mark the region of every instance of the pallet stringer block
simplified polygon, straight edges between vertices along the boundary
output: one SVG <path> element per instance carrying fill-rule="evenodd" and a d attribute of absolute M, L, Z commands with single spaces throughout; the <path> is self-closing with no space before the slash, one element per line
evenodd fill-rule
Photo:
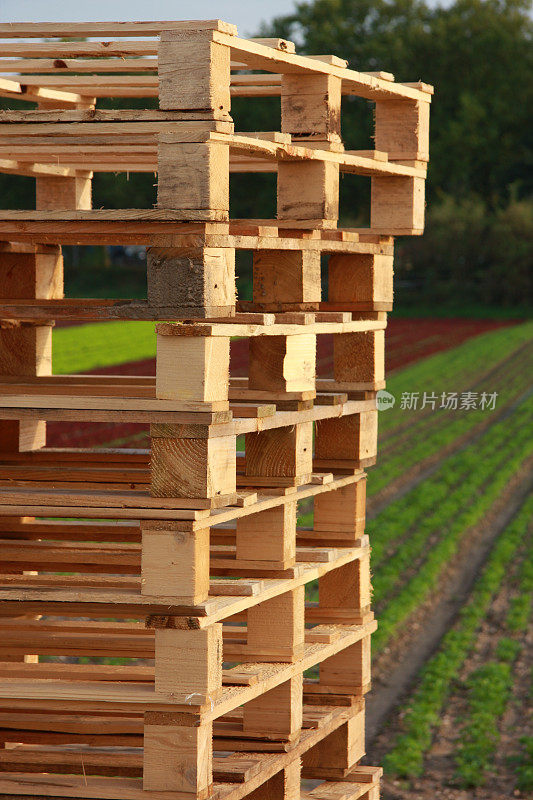
<path fill-rule="evenodd" d="M 213 119 L 228 119 L 230 106 L 230 49 L 226 45 L 216 42 L 213 30 L 190 29 L 182 31 L 168 30 L 161 33 L 158 52 L 159 106 L 161 110 L 180 110 L 209 111 Z"/>
<path fill-rule="evenodd" d="M 282 392 L 315 392 L 316 358 L 316 335 L 311 332 L 294 335 L 266 336 L 258 336 L 250 338 L 249 388 L 265 391 Z"/>
<path fill-rule="evenodd" d="M 236 537 L 236 562 L 243 561 L 259 561 L 264 562 L 265 568 L 284 569 L 294 566 L 296 551 L 296 501 L 290 501 L 276 507 L 255 514 L 242 517 L 237 520 Z"/>
<path fill-rule="evenodd" d="M 332 492 L 328 492 L 318 495 L 314 499 L 314 516 L 313 529 L 319 538 L 326 540 L 353 542 L 360 538 L 365 532 L 366 508 L 366 475 L 355 482 Z"/>
<path fill-rule="evenodd" d="M 275 428 L 256 433 L 245 434 L 246 459 L 245 463 L 246 477 L 250 477 L 252 485 L 279 486 L 292 486 L 309 482 L 313 469 L 313 422 L 301 422 L 286 428 Z"/>
<path fill-rule="evenodd" d="M 375 461 L 377 450 L 377 436 L 378 414 L 377 410 L 371 410 L 339 418 L 326 419 L 318 421 L 316 428 L 314 464 L 316 469 L 327 469 L 345 471 L 351 471 L 372 465 Z"/>
<path fill-rule="evenodd" d="M 319 251 L 305 250 L 284 251 L 274 250 L 253 251 L 253 303 L 257 310 L 271 311 L 298 310 L 318 310 L 321 298 L 321 268 Z"/>
<path fill-rule="evenodd" d="M 147 252 L 147 296 L 149 306 L 156 309 L 173 307 L 194 318 L 206 316 L 232 316 L 235 312 L 235 250 L 230 247 L 204 247 L 176 248 L 151 246 Z"/>
<path fill-rule="evenodd" d="M 355 310 L 391 310 L 393 300 L 393 257 L 389 255 L 375 254 L 332 254 L 328 262 L 328 298 L 327 307 L 333 309 L 339 307 Z"/>

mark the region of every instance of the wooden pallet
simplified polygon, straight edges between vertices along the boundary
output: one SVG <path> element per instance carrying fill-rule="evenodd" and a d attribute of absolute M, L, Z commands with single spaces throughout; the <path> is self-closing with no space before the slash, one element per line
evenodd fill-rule
<path fill-rule="evenodd" d="M 377 624 L 371 611 L 370 544 L 365 528 L 365 469 L 375 463 L 377 448 L 376 392 L 384 387 L 384 329 L 392 306 L 393 236 L 422 233 L 431 86 L 396 82 L 390 73 L 359 73 L 335 56 L 300 56 L 286 39 L 240 39 L 234 26 L 217 21 L 1 25 L 0 96 L 13 100 L 13 108 L 0 111 L 0 171 L 36 178 L 36 210 L 0 210 L 0 764 L 0 796 L 83 798 L 98 800 L 297 800 L 378 800 L 381 769 L 359 764 L 364 754 L 364 696 L 370 688 L 370 641 Z M 156 377 L 53 375 L 51 343 L 54 320 L 155 320 L 157 340 Z M 62 244 L 147 245 L 147 297 L 143 299 L 64 299 Z M 150 448 L 46 448 L 46 422 L 149 423 Z M 92 209 L 91 183 L 94 172 L 157 172 L 157 207 L 148 209 Z M 277 174 L 277 219 L 229 219 L 229 174 L 245 172 Z M 374 103 L 375 141 L 366 151 L 347 151 L 341 140 L 341 97 L 356 95 Z M 338 228 L 340 173 L 363 175 L 371 180 L 370 228 Z M 231 116 L 231 97 L 281 97 L 280 131 L 239 133 Z M 235 294 L 235 250 L 253 252 L 253 296 L 247 302 Z M 231 337 L 247 339 L 250 364 L 245 377 L 229 376 Z M 158 98 L 157 109 L 100 109 L 95 102 L 100 98 Z M 333 336 L 333 369 L 330 377 L 316 377 L 317 339 Z M 298 526 L 298 511 L 313 509 L 313 528 Z M 300 777 L 321 782 L 302 791 Z"/>

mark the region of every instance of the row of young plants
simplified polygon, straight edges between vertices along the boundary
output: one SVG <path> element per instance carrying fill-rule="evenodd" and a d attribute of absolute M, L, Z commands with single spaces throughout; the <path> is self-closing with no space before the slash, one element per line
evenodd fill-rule
<path fill-rule="evenodd" d="M 445 460 L 438 471 L 398 500 L 393 502 L 369 524 L 373 550 L 372 556 L 376 577 L 375 591 L 384 595 L 389 587 L 388 581 L 396 575 L 401 576 L 401 570 L 410 563 L 418 545 L 410 542 L 419 542 L 419 549 L 433 532 L 447 529 L 459 510 L 466 510 L 480 485 L 486 482 L 491 468 L 495 471 L 500 468 L 502 460 L 513 457 L 513 449 L 505 446 L 508 441 L 518 435 L 524 438 L 524 427 L 531 414 L 531 403 L 525 402 L 510 419 L 497 423 L 486 430 L 480 440 Z M 384 589 L 377 589 L 380 582 Z M 483 469 L 477 469 L 481 464 L 485 465 Z"/>
<path fill-rule="evenodd" d="M 384 759 L 384 767 L 388 774 L 406 778 L 422 775 L 425 754 L 431 745 L 433 733 L 439 722 L 441 713 L 452 686 L 466 658 L 474 645 L 478 627 L 489 609 L 493 597 L 506 577 L 508 569 L 523 540 L 529 522 L 533 513 L 533 497 L 530 497 L 496 542 L 482 573 L 476 582 L 469 599 L 460 612 L 458 622 L 444 636 L 438 651 L 426 664 L 419 675 L 417 687 L 408 703 L 403 722 L 403 730 Z"/>
<path fill-rule="evenodd" d="M 386 459 L 392 458 L 397 451 L 405 451 L 405 444 L 413 441 L 413 433 L 417 436 L 427 436 L 432 434 L 435 429 L 447 425 L 459 416 L 472 416 L 472 409 L 466 414 L 464 410 L 446 409 L 440 409 L 441 397 L 439 397 L 434 409 L 429 405 L 415 413 L 406 413 L 406 422 L 389 431 L 383 438 L 381 445 L 381 455 Z M 481 392 L 496 392 L 498 396 L 495 411 L 499 412 L 512 395 L 511 391 L 516 391 L 516 387 L 508 385 L 518 376 L 523 376 L 526 369 L 528 354 L 523 347 L 514 351 L 506 358 L 498 363 L 489 373 L 479 377 L 479 365 L 472 365 L 468 387 L 468 391 L 477 391 L 479 398 Z M 490 419 L 491 413 L 484 413 L 482 419 Z M 489 360 L 489 367 L 494 363 Z"/>
<path fill-rule="evenodd" d="M 498 497 L 509 480 L 519 471 L 524 460 L 533 453 L 533 443 L 529 440 L 526 429 L 520 428 L 513 442 L 513 451 L 494 475 L 490 464 L 480 463 L 475 467 L 485 478 L 487 482 L 486 490 L 476 496 L 473 503 L 468 491 L 456 498 L 456 515 L 451 522 L 445 536 L 432 546 L 426 560 L 411 580 L 401 588 L 380 612 L 380 625 L 374 637 L 374 648 L 377 653 L 385 646 L 414 611 L 427 600 L 437 583 L 442 572 L 457 552 L 460 544 L 470 528 L 479 523 Z M 449 521 L 446 515 L 442 515 L 442 524 L 446 525 Z"/>
<path fill-rule="evenodd" d="M 460 729 L 459 745 L 455 753 L 456 773 L 459 782 L 466 787 L 474 787 L 486 784 L 500 738 L 502 719 L 511 697 L 515 677 L 513 666 L 523 647 L 523 636 L 527 631 L 531 615 L 531 606 L 533 590 L 533 549 L 530 541 L 528 550 L 520 554 L 523 560 L 515 593 L 511 600 L 505 626 L 509 634 L 500 638 L 495 649 L 494 658 L 483 664 L 469 675 L 466 681 L 467 714 Z M 521 791 L 533 789 L 533 765 L 528 767 L 517 758 L 516 772 L 517 786 Z"/>
<path fill-rule="evenodd" d="M 400 405 L 402 392 L 439 392 L 462 391 L 501 362 L 507 359 L 517 350 L 533 338 L 533 323 L 526 323 L 496 330 L 468 340 L 456 348 L 441 352 L 412 364 L 404 368 L 387 378 L 387 388 L 396 398 L 395 406 L 380 415 L 380 431 L 384 435 L 406 422 L 406 415 L 415 414 L 401 409 Z"/>
<path fill-rule="evenodd" d="M 420 426 L 416 425 L 407 439 L 397 448 L 389 453 L 385 450 L 379 464 L 379 468 L 371 472 L 369 480 L 369 497 L 384 489 L 389 483 L 397 478 L 406 470 L 422 462 L 460 439 L 464 435 L 474 431 L 476 427 L 484 422 L 490 423 L 490 418 L 516 398 L 521 396 L 528 388 L 527 372 L 524 364 L 511 379 L 505 378 L 500 384 L 492 383 L 492 388 L 499 392 L 495 411 L 481 410 L 456 411 L 446 414 L 441 411 L 434 411 L 436 417 L 441 416 L 440 424 L 435 424 L 434 420 L 424 419 Z"/>

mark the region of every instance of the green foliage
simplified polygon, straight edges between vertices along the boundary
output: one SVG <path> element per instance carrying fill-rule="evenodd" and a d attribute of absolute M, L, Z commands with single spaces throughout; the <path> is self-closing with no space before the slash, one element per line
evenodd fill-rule
<path fill-rule="evenodd" d="M 516 350 L 530 343 L 533 336 L 533 322 L 491 331 L 467 340 L 458 346 L 438 353 L 410 364 L 389 377 L 387 381 L 387 389 L 399 399 L 404 391 L 425 391 L 438 393 L 450 390 L 450 382 L 453 377 L 453 390 L 462 391 L 482 379 L 486 373 L 490 373 Z M 393 408 L 381 413 L 379 417 L 379 429 L 381 434 L 388 433 L 400 424 L 410 412 L 401 409 L 398 399 Z"/>
<path fill-rule="evenodd" d="M 522 648 L 522 638 L 503 636 L 498 641 L 495 650 L 495 659 L 483 665 L 469 676 L 466 682 L 467 714 L 460 731 L 460 744 L 455 755 L 456 773 L 462 785 L 466 787 L 482 786 L 486 783 L 500 737 L 501 720 L 511 696 L 514 677 L 512 667 Z M 515 634 L 526 634 L 531 608 L 531 595 L 533 584 L 532 545 L 521 555 L 523 560 L 519 574 L 517 593 L 512 599 L 506 621 L 506 627 Z"/>
<path fill-rule="evenodd" d="M 302 53 L 334 53 L 347 59 L 351 67 L 362 71 L 391 70 L 399 81 L 422 79 L 436 87 L 431 113 L 431 154 L 427 189 L 428 203 L 427 226 L 424 238 L 400 240 L 396 257 L 397 288 L 396 299 L 401 307 L 446 303 L 457 311 L 458 302 L 518 308 L 532 301 L 531 252 L 533 237 L 533 205 L 529 199 L 533 186 L 531 139 L 533 96 L 533 68 L 532 25 L 529 0 L 457 0 L 447 8 L 417 0 L 318 0 L 297 4 L 293 14 L 275 19 L 262 33 L 296 39 Z M 349 148 L 371 147 L 372 117 L 366 102 L 347 97 L 342 108 L 343 135 Z M 367 183 L 344 178 L 341 189 L 341 215 L 346 223 L 367 224 Z M 532 309 L 527 307 L 519 312 L 527 316 Z"/>
<path fill-rule="evenodd" d="M 527 429 L 532 420 L 532 402 L 524 401 L 511 419 L 501 421 L 492 426 L 485 435 L 487 443 L 494 442 L 495 448 L 490 456 L 480 458 L 479 444 L 475 443 L 457 457 L 459 461 L 463 455 L 466 462 L 476 474 L 476 479 L 463 481 L 449 501 L 437 505 L 432 518 L 432 530 L 443 529 L 443 535 L 427 549 L 427 556 L 410 581 L 394 594 L 381 613 L 379 627 L 373 638 L 373 650 L 377 653 L 397 634 L 401 626 L 416 609 L 426 602 L 445 568 L 456 554 L 460 543 L 467 535 L 468 529 L 479 523 L 512 477 L 521 467 L 522 461 L 533 452 L 533 445 L 529 440 Z M 412 556 L 420 552 L 431 532 L 423 521 L 415 538 L 416 544 L 401 545 L 401 550 L 413 548 L 410 559 L 406 560 L 405 567 L 412 565 Z M 514 435 L 509 438 L 513 445 L 513 449 L 509 456 L 504 455 L 508 445 L 507 437 L 512 428 Z M 381 570 L 377 570 L 374 582 L 376 595 L 380 595 L 379 583 Z M 444 480 L 443 471 L 449 469 L 449 464 L 445 464 L 443 469 L 434 476 Z M 387 595 L 385 588 L 381 596 Z"/>
<path fill-rule="evenodd" d="M 441 304 L 449 301 L 472 302 L 512 308 L 530 302 L 533 295 L 533 282 L 531 266 L 531 255 L 533 248 L 533 201 L 512 199 L 504 206 L 491 209 L 487 202 L 476 196 L 470 196 L 457 200 L 448 194 L 429 207 L 424 237 L 403 239 L 398 242 L 395 273 L 397 283 L 396 300 L 401 304 L 412 302 L 416 292 L 416 302 Z"/>
<path fill-rule="evenodd" d="M 522 736 L 519 741 L 519 750 L 515 757 L 510 760 L 515 772 L 517 789 L 522 792 L 529 792 L 533 791 L 533 736 Z"/>
<path fill-rule="evenodd" d="M 511 664 L 506 662 L 491 662 L 484 664 L 470 675 L 466 682 L 468 710 L 468 719 L 461 731 L 461 744 L 455 756 L 457 773 L 463 785 L 469 787 L 481 786 L 486 782 L 489 765 L 497 746 L 500 736 L 498 726 L 499 719 L 504 712 L 510 696 L 513 678 Z"/>
<path fill-rule="evenodd" d="M 533 96 L 533 69 L 532 24 L 529 0 L 457 0 L 447 7 L 424 0 L 318 0 L 297 3 L 294 13 L 272 20 L 260 33 L 294 39 L 303 53 L 334 53 L 347 59 L 353 69 L 392 71 L 400 82 L 421 79 L 436 86 L 431 123 L 431 158 L 428 177 L 428 224 L 426 236 L 400 243 L 397 260 L 397 300 L 404 309 L 423 303 L 457 308 L 464 304 L 517 308 L 517 313 L 527 315 L 532 289 L 528 272 L 533 234 L 533 208 L 529 198 L 533 189 L 531 143 Z M 94 206 L 108 208 L 151 208 L 156 201 L 156 176 L 149 174 L 96 174 L 94 180 Z M 230 214 L 234 217 L 273 218 L 276 211 L 275 174 L 232 174 Z M 279 130 L 279 100 L 275 98 L 235 98 L 231 108 L 237 131 Z M 372 146 L 373 125 L 372 104 L 360 98 L 346 97 L 343 102 L 343 134 L 348 148 L 367 149 Z M 341 223 L 367 226 L 369 213 L 369 179 L 345 174 L 341 183 Z M 33 179 L 0 174 L 0 208 L 29 209 L 34 206 Z M 155 107 L 154 98 L 99 100 L 98 108 Z M 102 297 L 110 274 L 100 269 L 92 275 L 93 294 Z M 238 265 L 245 300 L 249 294 L 249 265 Z M 30 107 L 27 103 L 0 100 L 0 107 Z M 83 292 L 86 282 L 77 275 L 69 284 Z M 133 285 L 133 297 L 143 288 L 143 282 Z M 71 272 L 83 272 L 82 263 L 72 266 Z"/>

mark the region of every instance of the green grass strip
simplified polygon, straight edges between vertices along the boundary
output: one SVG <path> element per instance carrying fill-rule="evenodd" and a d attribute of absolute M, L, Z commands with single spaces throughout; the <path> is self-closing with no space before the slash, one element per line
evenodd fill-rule
<path fill-rule="evenodd" d="M 53 333 L 53 371 L 57 374 L 84 372 L 101 367 L 118 365 L 127 362 L 141 360 L 154 357 L 156 352 L 156 340 L 153 321 L 115 321 L 102 324 L 98 323 L 61 328 L 57 328 Z"/>
<path fill-rule="evenodd" d="M 445 634 L 438 652 L 427 663 L 419 675 L 418 687 L 408 704 L 403 724 L 403 733 L 397 738 L 394 746 L 385 757 L 384 766 L 389 774 L 407 778 L 422 775 L 424 754 L 430 747 L 434 730 L 440 719 L 440 715 L 452 683 L 474 643 L 476 632 L 490 605 L 492 598 L 507 574 L 507 569 L 519 548 L 533 511 L 533 497 L 530 497 L 497 541 L 493 548 L 482 574 L 477 580 L 469 600 L 460 611 L 458 623 Z"/>

